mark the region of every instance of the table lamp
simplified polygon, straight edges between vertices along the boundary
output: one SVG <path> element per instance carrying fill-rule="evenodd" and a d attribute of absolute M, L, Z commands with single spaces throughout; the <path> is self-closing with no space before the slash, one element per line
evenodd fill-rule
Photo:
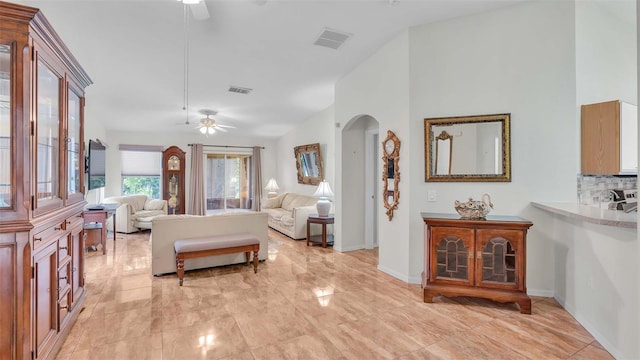
<path fill-rule="evenodd" d="M 271 178 L 268 182 L 265 188 L 265 190 L 267 190 L 268 191 L 267 196 L 269 198 L 277 196 L 277 190 L 279 190 L 279 188 L 275 179 L 273 178 Z"/>
<path fill-rule="evenodd" d="M 328 182 L 324 181 L 320 182 L 316 191 L 316 192 L 312 195 L 321 198 L 317 201 L 316 205 L 318 216 L 323 217 L 328 217 L 329 211 L 330 211 L 331 203 L 327 198 L 334 195 L 331 189 Z"/>

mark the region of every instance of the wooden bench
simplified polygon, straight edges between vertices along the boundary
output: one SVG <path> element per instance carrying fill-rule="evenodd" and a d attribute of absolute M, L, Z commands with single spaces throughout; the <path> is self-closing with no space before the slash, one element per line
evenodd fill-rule
<path fill-rule="evenodd" d="M 176 255 L 176 264 L 180 287 L 183 285 L 184 271 L 184 260 L 189 259 L 217 255 L 244 252 L 246 257 L 246 264 L 249 265 L 250 257 L 250 252 L 253 251 L 253 259 L 254 273 L 257 273 L 258 265 L 258 254 L 260 247 L 260 241 L 254 234 L 248 233 L 241 233 L 237 234 L 219 235 L 205 237 L 186 239 L 179 239 L 174 242 L 174 248 Z"/>

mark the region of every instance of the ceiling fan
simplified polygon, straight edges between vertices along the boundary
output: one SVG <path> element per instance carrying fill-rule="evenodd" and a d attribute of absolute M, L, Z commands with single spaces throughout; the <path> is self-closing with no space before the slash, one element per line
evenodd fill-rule
<path fill-rule="evenodd" d="M 207 117 L 200 119 L 200 124 L 196 127 L 201 133 L 208 136 L 213 134 L 217 131 L 227 132 L 227 128 L 236 128 L 230 125 L 225 125 L 217 123 L 215 119 L 210 117 L 217 114 L 217 111 L 207 110 L 202 110 L 199 112 Z"/>
<path fill-rule="evenodd" d="M 207 20 L 210 16 L 205 0 L 178 0 L 189 7 L 193 16 L 197 20 Z"/>

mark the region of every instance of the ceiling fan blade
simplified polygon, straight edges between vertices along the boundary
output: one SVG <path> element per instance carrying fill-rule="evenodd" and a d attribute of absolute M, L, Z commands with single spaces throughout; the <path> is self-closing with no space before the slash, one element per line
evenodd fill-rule
<path fill-rule="evenodd" d="M 224 128 L 236 128 L 235 126 L 227 125 L 220 124 L 216 124 L 217 127 Z"/>
<path fill-rule="evenodd" d="M 223 128 L 218 125 L 217 127 L 216 125 L 215 129 L 218 131 L 226 132 L 229 131 Z"/>
<path fill-rule="evenodd" d="M 196 4 L 193 4 L 189 5 L 191 12 L 193 16 L 196 20 L 205 20 L 209 18 L 210 16 L 206 3 L 207 2 L 203 0 Z"/>

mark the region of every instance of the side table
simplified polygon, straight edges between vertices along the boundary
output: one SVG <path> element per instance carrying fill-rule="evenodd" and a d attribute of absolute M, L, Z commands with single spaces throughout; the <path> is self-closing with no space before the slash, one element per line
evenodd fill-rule
<path fill-rule="evenodd" d="M 113 239 L 115 245 L 116 237 L 116 210 L 121 204 L 99 204 L 101 208 L 97 209 L 91 210 L 91 208 L 86 208 L 83 212 L 84 224 L 93 223 L 97 223 L 101 224 L 102 228 L 102 233 L 101 238 L 103 242 L 103 254 L 106 254 L 106 242 L 107 236 L 106 221 L 109 216 L 113 216 Z"/>
<path fill-rule="evenodd" d="M 316 214 L 310 214 L 307 220 L 307 247 L 311 243 L 321 244 L 323 248 L 326 248 L 327 244 L 333 246 L 333 234 L 327 234 L 326 228 L 327 224 L 334 224 L 334 215 L 330 214 L 326 217 L 321 217 Z M 320 224 L 322 227 L 322 235 L 310 235 L 310 224 Z"/>

